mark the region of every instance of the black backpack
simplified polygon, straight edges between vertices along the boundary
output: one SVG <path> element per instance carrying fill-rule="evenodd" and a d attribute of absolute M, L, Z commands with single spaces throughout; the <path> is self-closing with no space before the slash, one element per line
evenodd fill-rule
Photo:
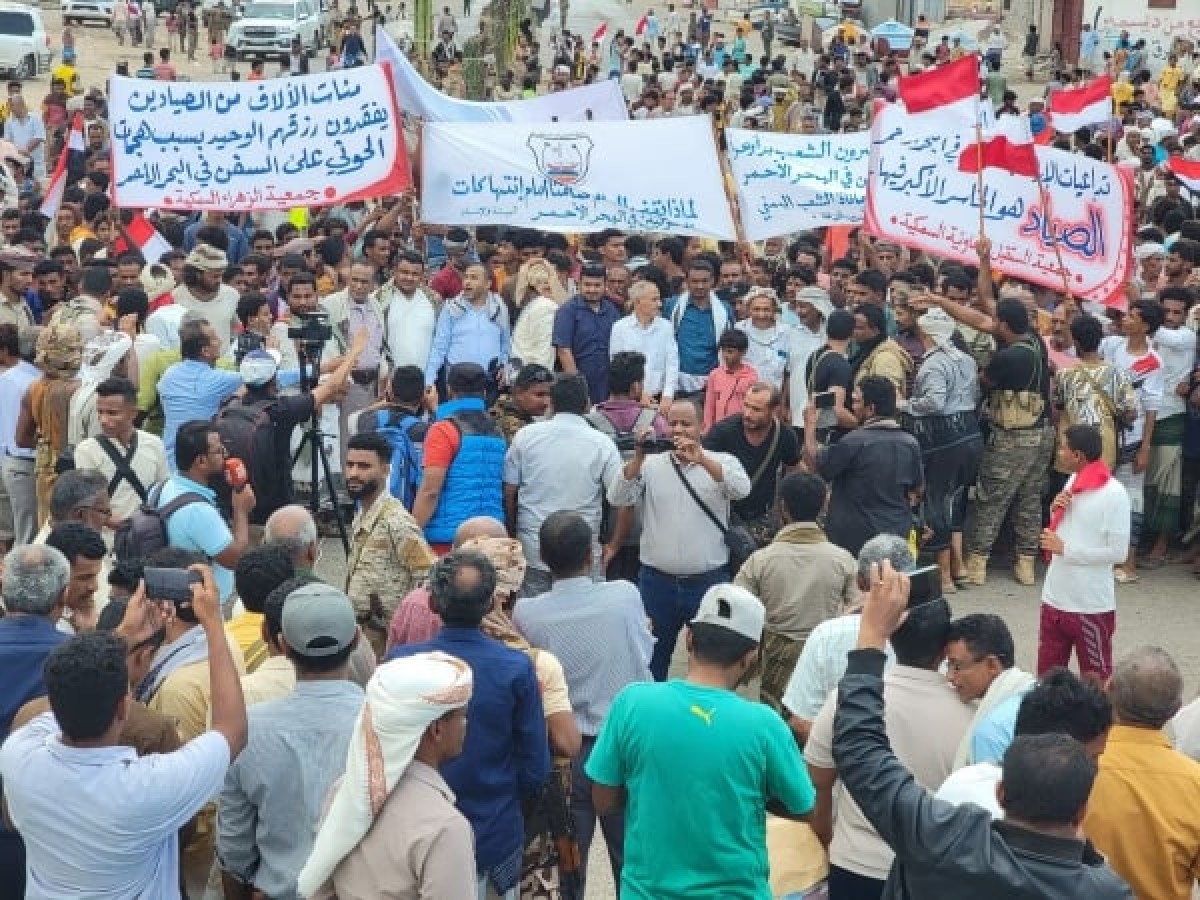
<path fill-rule="evenodd" d="M 274 417 L 275 399 L 247 403 L 244 399 L 235 396 L 230 398 L 222 407 L 215 418 L 214 425 L 230 458 L 240 459 L 245 465 L 251 486 L 260 499 L 277 493 L 273 488 L 282 480 L 290 477 L 290 472 L 277 472 L 275 465 L 275 432 Z M 231 491 L 223 478 L 217 486 L 219 508 L 227 512 L 231 509 Z"/>
<path fill-rule="evenodd" d="M 182 493 L 160 509 L 158 503 L 165 482 L 160 482 L 151 488 L 145 502 L 117 528 L 114 534 L 113 551 L 118 561 L 136 558 L 143 558 L 169 545 L 167 525 L 171 516 L 181 508 L 198 502 L 207 503 L 207 498 L 194 491 Z"/>

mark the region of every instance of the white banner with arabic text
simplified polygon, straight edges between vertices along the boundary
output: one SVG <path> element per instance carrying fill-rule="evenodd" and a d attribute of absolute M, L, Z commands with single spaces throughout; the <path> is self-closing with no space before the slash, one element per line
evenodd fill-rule
<path fill-rule="evenodd" d="M 992 244 L 991 266 L 1004 274 L 1062 290 L 1064 268 L 1070 292 L 1076 297 L 1104 304 L 1122 292 L 1131 268 L 1131 228 L 1135 220 L 1132 179 L 1121 167 L 1047 147 L 1036 147 L 1044 193 L 1035 179 L 990 166 L 984 169 L 983 209 L 984 231 Z M 865 224 L 869 232 L 941 257 L 978 264 L 980 194 L 976 175 L 963 170 L 965 157 L 978 155 L 973 129 L 949 126 L 938 115 L 907 115 L 893 104 L 878 113 L 873 123 Z"/>
<path fill-rule="evenodd" d="M 693 116 L 646 121 L 488 125 L 428 122 L 423 134 L 422 165 L 422 219 L 434 224 L 523 226 L 557 232 L 597 232 L 608 228 L 734 239 L 735 231 L 708 117 Z"/>
<path fill-rule="evenodd" d="M 743 227 L 748 240 L 760 240 L 807 229 L 836 225 L 856 225 L 863 222 L 871 135 L 865 132 L 829 135 L 810 135 L 726 129 L 726 145 Z"/>
<path fill-rule="evenodd" d="M 376 65 L 290 78 L 247 82 L 169 82 L 117 77 L 110 79 L 110 115 L 113 162 L 113 195 L 115 205 L 138 208 L 256 210 L 328 205 L 398 193 L 410 186 L 411 178 L 396 105 L 385 66 Z"/>

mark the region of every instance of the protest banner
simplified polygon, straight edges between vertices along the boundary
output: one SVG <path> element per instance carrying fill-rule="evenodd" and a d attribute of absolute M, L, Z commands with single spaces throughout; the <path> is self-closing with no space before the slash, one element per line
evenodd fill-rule
<path fill-rule="evenodd" d="M 441 92 L 428 83 L 408 60 L 385 29 L 381 27 L 376 30 L 376 60 L 390 64 L 396 96 L 405 112 L 430 122 L 520 122 L 619 121 L 628 119 L 628 111 L 617 80 L 608 79 L 591 84 L 521 100 L 494 102 L 475 102 L 452 97 Z"/>
<path fill-rule="evenodd" d="M 595 232 L 609 228 L 733 239 L 735 232 L 708 117 L 693 116 L 649 121 L 487 125 L 431 122 L 424 130 L 422 154 L 422 220 L 435 224 L 523 226 L 557 232 Z M 680 149 L 686 149 L 686 164 L 681 164 Z"/>
<path fill-rule="evenodd" d="M 853 225 L 863 222 L 870 139 L 866 132 L 831 135 L 810 135 L 767 132 L 726 128 L 726 146 L 737 197 L 741 220 L 747 240 L 760 240 L 800 230 L 835 225 Z"/>
<path fill-rule="evenodd" d="M 936 115 L 907 115 L 895 106 L 881 109 L 873 124 L 867 192 L 865 225 L 869 233 L 943 257 L 977 265 L 976 243 L 980 234 L 980 213 L 992 246 L 991 267 L 1007 275 L 1061 290 L 1066 283 L 1074 297 L 1106 303 L 1121 295 L 1131 268 L 1132 224 L 1135 220 L 1132 178 L 1124 169 L 1086 157 L 1040 146 L 1035 149 L 1041 180 L 984 161 L 982 196 L 972 158 L 982 155 L 973 130 L 965 126 L 950 127 Z"/>
<path fill-rule="evenodd" d="M 398 193 L 412 185 L 395 98 L 384 66 L 376 65 L 290 78 L 250 82 L 184 83 L 115 77 L 109 81 L 114 205 L 125 207 L 243 211 L 329 205 Z"/>

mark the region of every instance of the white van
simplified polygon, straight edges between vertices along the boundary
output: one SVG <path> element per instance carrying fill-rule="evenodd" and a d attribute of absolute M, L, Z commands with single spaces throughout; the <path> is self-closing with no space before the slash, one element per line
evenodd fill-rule
<path fill-rule="evenodd" d="M 49 69 L 53 57 L 40 9 L 35 6 L 27 6 L 15 3 L 0 3 L 0 70 L 18 79 L 29 79 Z"/>
<path fill-rule="evenodd" d="M 303 47 L 310 57 L 315 57 L 330 35 L 319 0 L 253 0 L 245 5 L 243 16 L 232 24 L 225 42 L 235 48 L 239 57 L 266 56 L 277 58 L 288 54 L 293 38 L 299 37 Z"/>

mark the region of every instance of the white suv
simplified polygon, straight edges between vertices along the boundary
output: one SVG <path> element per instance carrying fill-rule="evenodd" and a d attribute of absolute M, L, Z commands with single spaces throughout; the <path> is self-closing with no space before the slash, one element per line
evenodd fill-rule
<path fill-rule="evenodd" d="M 302 46 L 310 57 L 316 56 L 327 37 L 319 0 L 256 0 L 245 5 L 244 15 L 231 26 L 225 42 L 236 49 L 239 57 L 260 56 L 280 57 L 288 54 L 293 38 L 299 37 Z"/>
<path fill-rule="evenodd" d="M 0 70 L 9 73 L 17 79 L 33 78 L 40 72 L 48 70 L 53 56 L 39 7 L 27 6 L 14 3 L 0 3 Z"/>
<path fill-rule="evenodd" d="M 64 25 L 68 25 L 77 21 L 81 25 L 87 22 L 98 22 L 104 25 L 111 27 L 113 20 L 113 0 L 62 0 L 62 20 Z"/>

